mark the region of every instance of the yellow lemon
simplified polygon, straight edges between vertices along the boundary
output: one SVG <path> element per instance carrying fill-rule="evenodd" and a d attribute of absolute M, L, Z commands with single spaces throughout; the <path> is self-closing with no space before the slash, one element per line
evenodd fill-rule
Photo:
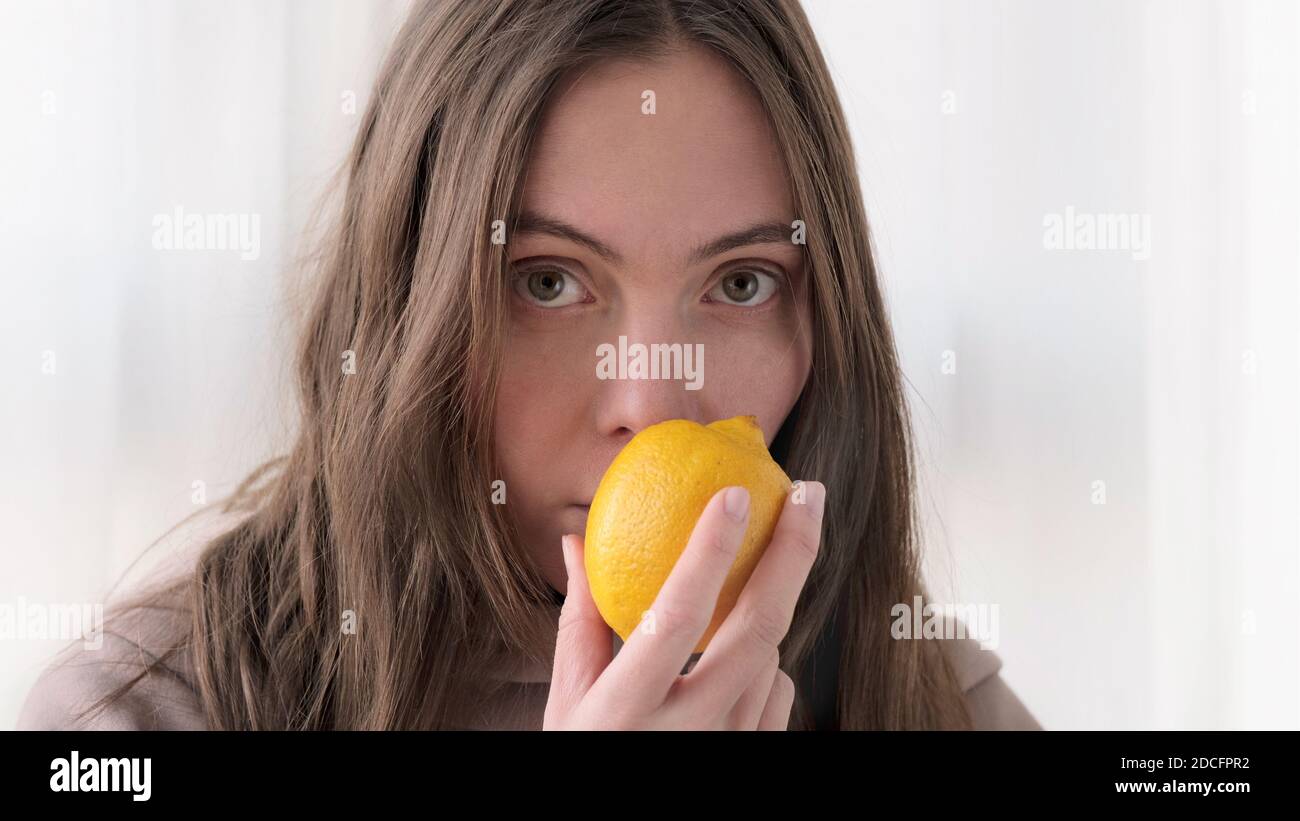
<path fill-rule="evenodd" d="M 721 591 L 710 624 L 694 650 L 701 653 L 733 607 L 772 536 L 791 481 L 768 453 L 762 431 L 754 416 L 739 416 L 704 426 L 687 420 L 670 420 L 644 428 L 621 450 L 605 473 L 590 506 L 585 533 L 585 568 L 593 600 L 607 623 L 626 641 L 635 629 L 654 630 L 651 608 L 657 595 L 686 546 L 697 521 L 710 499 L 725 486 L 744 486 L 751 497 L 748 526 L 742 544 Z"/>

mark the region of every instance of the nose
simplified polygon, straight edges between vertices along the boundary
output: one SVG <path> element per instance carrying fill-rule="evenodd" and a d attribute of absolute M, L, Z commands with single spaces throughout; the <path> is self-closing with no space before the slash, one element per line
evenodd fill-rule
<path fill-rule="evenodd" d="M 670 419 L 689 419 L 703 423 L 698 401 L 679 382 L 669 381 L 617 379 L 607 381 L 601 387 L 598 414 L 598 427 L 601 435 L 622 443 L 649 426 Z"/>

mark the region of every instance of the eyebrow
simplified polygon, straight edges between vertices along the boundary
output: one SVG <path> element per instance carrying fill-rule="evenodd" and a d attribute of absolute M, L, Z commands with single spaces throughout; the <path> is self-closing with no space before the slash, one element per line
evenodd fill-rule
<path fill-rule="evenodd" d="M 791 242 L 790 228 L 779 222 L 762 222 L 724 235 L 702 244 L 693 249 L 688 257 L 687 264 L 694 265 L 734 249 L 757 244 Z M 516 221 L 515 232 L 521 234 L 535 233 L 556 236 L 586 247 L 604 259 L 614 264 L 622 264 L 622 257 L 609 246 L 562 220 L 536 212 L 523 212 Z"/>

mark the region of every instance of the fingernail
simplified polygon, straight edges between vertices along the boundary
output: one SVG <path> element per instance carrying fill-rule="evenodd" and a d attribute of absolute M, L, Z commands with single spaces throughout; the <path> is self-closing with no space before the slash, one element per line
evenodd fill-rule
<path fill-rule="evenodd" d="M 572 573 L 572 563 L 570 557 L 569 538 L 568 534 L 564 534 L 561 539 L 562 555 L 566 570 Z"/>
<path fill-rule="evenodd" d="M 743 522 L 749 509 L 750 497 L 748 492 L 744 487 L 730 487 L 726 492 L 724 498 L 724 505 L 725 511 L 735 522 Z"/>
<path fill-rule="evenodd" d="M 819 521 L 822 519 L 824 512 L 826 489 L 822 483 L 818 482 L 810 482 L 808 489 L 808 503 L 810 511 L 815 519 Z"/>

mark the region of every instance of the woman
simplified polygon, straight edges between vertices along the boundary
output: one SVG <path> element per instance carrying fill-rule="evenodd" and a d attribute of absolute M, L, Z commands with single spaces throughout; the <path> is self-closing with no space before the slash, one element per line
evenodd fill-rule
<path fill-rule="evenodd" d="M 237 519 L 204 547 L 190 572 L 121 606 L 104 653 L 50 669 L 27 703 L 23 726 L 143 726 L 234 728 L 941 728 L 1038 726 L 998 676 L 998 658 L 971 640 L 894 640 L 890 607 L 922 592 L 914 538 L 912 465 L 903 385 L 874 265 L 844 116 L 806 18 L 794 0 L 691 2 L 636 0 L 466 0 L 417 6 L 393 45 L 348 161 L 344 200 L 299 351 L 300 432 L 289 454 L 249 479 L 225 509 Z M 680 675 L 727 567 L 713 546 L 733 544 L 748 507 L 743 489 L 714 496 L 657 604 L 675 626 L 615 647 L 586 590 L 580 535 L 597 482 L 615 454 L 641 428 L 672 417 L 704 421 L 753 414 L 787 475 L 807 478 L 808 505 L 786 504 L 775 538 L 737 608 L 693 669 Z M 620 339 L 702 346 L 708 365 L 698 391 L 673 380 L 597 379 L 596 349 Z"/>

